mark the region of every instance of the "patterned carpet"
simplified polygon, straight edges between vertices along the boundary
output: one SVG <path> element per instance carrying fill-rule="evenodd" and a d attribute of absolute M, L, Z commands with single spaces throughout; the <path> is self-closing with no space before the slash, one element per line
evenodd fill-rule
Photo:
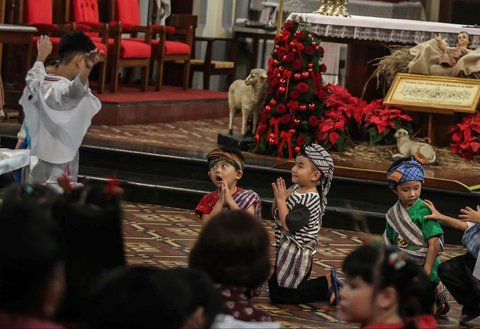
<path fill-rule="evenodd" d="M 201 224 L 190 209 L 189 210 L 142 204 L 136 204 L 126 203 L 125 208 L 124 232 L 127 257 L 130 264 L 137 264 L 152 265 L 167 268 L 179 266 L 187 266 L 189 251 L 192 247 L 201 229 Z M 256 298 L 256 304 L 271 313 L 276 321 L 282 321 L 282 328 L 355 328 L 359 326 L 346 323 L 339 320 L 339 315 L 335 307 L 331 307 L 324 303 L 318 303 L 306 305 L 271 305 L 265 286 L 261 295 Z M 362 243 L 357 233 L 350 231 L 341 231 L 323 228 L 319 237 L 320 242 L 314 264 L 313 276 L 323 275 L 333 266 L 340 270 L 343 258 L 354 248 Z M 440 328 L 454 328 L 458 327 L 459 306 L 453 301 L 452 308 L 447 317 L 439 319 Z M 464 252 L 461 246 L 448 245 L 442 255 L 442 259 L 448 259 Z M 273 221 L 263 221 L 271 237 L 273 237 Z M 339 270 L 339 277 L 344 276 Z"/>

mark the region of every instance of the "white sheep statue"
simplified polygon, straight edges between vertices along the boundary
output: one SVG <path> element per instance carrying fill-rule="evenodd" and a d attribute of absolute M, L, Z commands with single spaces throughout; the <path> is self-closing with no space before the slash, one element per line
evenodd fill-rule
<path fill-rule="evenodd" d="M 258 122 L 259 116 L 265 102 L 267 90 L 267 73 L 264 69 L 258 68 L 253 68 L 246 80 L 235 80 L 230 86 L 228 91 L 229 115 L 229 134 L 233 135 L 233 120 L 236 110 L 241 110 L 242 116 L 242 120 L 241 133 L 244 138 L 247 134 L 247 122 L 251 113 L 252 115 L 252 135 L 255 133 Z"/>
<path fill-rule="evenodd" d="M 427 143 L 415 141 L 410 139 L 408 131 L 402 128 L 398 129 L 394 135 L 397 141 L 397 146 L 399 153 L 393 156 L 397 157 L 416 156 L 417 159 L 424 160 L 420 162 L 430 163 L 429 164 L 435 163 L 436 159 L 436 154 L 433 146 Z"/>

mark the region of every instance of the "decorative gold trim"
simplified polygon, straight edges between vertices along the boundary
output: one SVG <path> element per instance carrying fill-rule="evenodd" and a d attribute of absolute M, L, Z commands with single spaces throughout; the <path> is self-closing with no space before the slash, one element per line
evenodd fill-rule
<path fill-rule="evenodd" d="M 471 79 L 448 77 L 398 73 L 395 78 L 384 100 L 384 104 L 398 106 L 406 110 L 433 113 L 452 114 L 455 112 L 474 113 L 478 106 L 480 99 L 480 79 Z"/>

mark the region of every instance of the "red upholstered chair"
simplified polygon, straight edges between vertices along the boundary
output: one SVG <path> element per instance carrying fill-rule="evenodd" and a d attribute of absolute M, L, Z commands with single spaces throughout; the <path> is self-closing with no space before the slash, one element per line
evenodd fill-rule
<path fill-rule="evenodd" d="M 98 4 L 97 0 L 73 0 L 71 6 L 73 25 L 75 29 L 82 30 L 91 38 L 97 48 L 98 49 L 103 51 L 107 55 L 105 62 L 99 64 L 98 92 L 102 93 L 104 90 L 106 78 L 109 52 L 108 47 L 108 25 L 104 23 L 99 22 Z"/>
<path fill-rule="evenodd" d="M 114 38 L 113 44 L 109 44 L 112 54 L 110 58 L 112 62 L 111 66 L 112 70 L 112 91 L 115 93 L 118 85 L 118 69 L 121 67 L 142 67 L 142 81 L 141 85 L 142 91 L 146 91 L 148 84 L 148 79 L 150 67 L 151 47 L 151 26 L 140 26 L 140 13 L 138 0 L 116 0 L 114 3 L 114 9 L 115 17 L 113 21 L 109 23 L 110 29 L 110 33 Z M 138 38 L 138 33 L 145 33 L 143 38 Z M 122 34 L 129 34 L 130 38 L 122 38 Z"/>
<path fill-rule="evenodd" d="M 190 65 L 193 41 L 194 24 L 190 21 L 179 15 L 172 15 L 169 20 L 170 26 L 164 27 L 160 27 L 156 25 L 153 28 L 152 51 L 152 57 L 157 63 L 157 69 L 155 74 L 157 79 L 155 87 L 157 91 L 161 89 L 163 81 L 164 64 L 169 61 L 176 62 L 183 62 L 183 74 L 182 85 L 183 89 L 187 89 L 189 85 L 190 73 Z M 158 39 L 154 38 L 158 34 Z"/>
<path fill-rule="evenodd" d="M 23 13 L 21 13 L 23 21 L 22 23 L 28 25 L 35 26 L 38 31 L 38 36 L 34 36 L 33 41 L 33 48 L 35 52 L 37 48 L 36 45 L 40 35 L 49 35 L 53 46 L 53 53 L 57 52 L 61 36 L 63 34 L 69 31 L 69 29 L 61 25 L 54 24 L 52 19 L 53 15 L 53 9 L 52 0 L 24 0 L 23 7 Z"/>
<path fill-rule="evenodd" d="M 143 82 L 141 86 L 143 92 L 146 90 L 148 82 L 149 65 L 149 61 L 151 50 L 149 42 L 150 38 L 150 33 L 146 33 L 145 38 L 138 38 L 134 40 L 130 38 L 126 39 L 122 37 L 122 33 L 130 33 L 130 28 L 127 30 L 122 22 L 116 21 L 109 24 L 101 23 L 99 19 L 98 0 L 73 0 L 72 11 L 72 18 L 76 21 L 75 25 L 77 29 L 82 29 L 91 36 L 94 41 L 101 39 L 102 43 L 107 44 L 107 63 L 111 72 L 110 91 L 116 93 L 118 89 L 118 72 L 121 67 L 142 67 L 143 71 Z M 138 31 L 149 31 L 149 27 L 133 27 L 132 25 L 131 29 L 138 29 Z"/>

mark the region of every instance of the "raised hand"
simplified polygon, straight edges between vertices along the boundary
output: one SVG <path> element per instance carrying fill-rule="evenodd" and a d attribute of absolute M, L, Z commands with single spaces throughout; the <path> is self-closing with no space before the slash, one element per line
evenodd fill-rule
<path fill-rule="evenodd" d="M 276 182 L 272 183 L 272 188 L 274 193 L 275 199 L 277 202 L 282 201 L 286 201 L 286 200 L 288 196 L 291 191 L 287 191 L 286 186 L 284 179 L 280 177 L 281 178 L 277 178 Z"/>
<path fill-rule="evenodd" d="M 85 63 L 87 68 L 89 69 L 93 68 L 94 65 L 105 60 L 105 54 L 103 51 L 96 49 L 95 49 L 85 54 Z"/>
<path fill-rule="evenodd" d="M 37 61 L 39 61 L 44 62 L 49 55 L 51 54 L 52 50 L 52 44 L 48 36 L 46 35 L 41 35 L 39 39 L 37 41 Z"/>

